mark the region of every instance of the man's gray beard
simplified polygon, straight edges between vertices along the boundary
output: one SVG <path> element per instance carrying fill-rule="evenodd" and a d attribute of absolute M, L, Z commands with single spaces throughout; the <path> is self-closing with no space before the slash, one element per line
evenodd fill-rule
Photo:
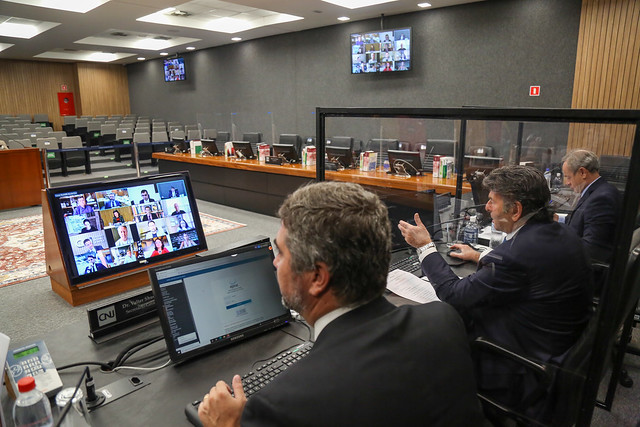
<path fill-rule="evenodd" d="M 299 292 L 296 291 L 290 298 L 286 298 L 283 294 L 281 300 L 283 306 L 289 310 L 293 310 L 299 313 L 303 310 L 303 305 L 302 298 Z"/>

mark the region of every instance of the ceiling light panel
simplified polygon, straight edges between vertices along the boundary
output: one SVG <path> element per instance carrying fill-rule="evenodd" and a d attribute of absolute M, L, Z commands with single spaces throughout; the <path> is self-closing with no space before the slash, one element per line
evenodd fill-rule
<path fill-rule="evenodd" d="M 93 51 L 87 51 L 83 50 L 73 51 L 61 49 L 55 49 L 55 50 L 42 53 L 34 56 L 37 58 L 61 60 L 78 61 L 103 62 L 111 62 L 125 58 L 135 56 L 135 54 L 127 53 L 113 53 Z"/>
<path fill-rule="evenodd" d="M 50 29 L 60 25 L 60 23 L 31 20 L 20 18 L 5 16 L 0 16 L 0 36 L 26 39 L 30 39 Z"/>
<path fill-rule="evenodd" d="M 322 0 L 325 2 L 329 3 L 346 8 L 351 9 L 355 9 L 377 5 L 386 3 L 394 2 L 398 0 Z"/>
<path fill-rule="evenodd" d="M 174 11 L 163 10 L 137 19 L 139 21 L 205 30 L 230 34 L 236 33 L 266 26 L 295 21 L 303 18 L 298 16 L 286 14 L 215 0 L 201 0 L 182 4 L 175 7 Z M 185 14 L 176 15 L 175 10 L 181 11 Z"/>
<path fill-rule="evenodd" d="M 163 35 L 137 32 L 114 29 L 109 29 L 99 34 L 78 40 L 74 43 L 135 49 L 149 50 L 153 51 L 166 50 L 172 47 L 200 41 L 200 39 L 181 37 L 171 37 Z"/>
<path fill-rule="evenodd" d="M 0 44 L 0 52 L 9 48 L 15 45 L 12 44 L 2 43 L 1 43 Z"/>
<path fill-rule="evenodd" d="M 3 0 L 9 2 L 33 6 L 81 13 L 85 13 L 94 9 L 108 2 L 110 0 Z"/>

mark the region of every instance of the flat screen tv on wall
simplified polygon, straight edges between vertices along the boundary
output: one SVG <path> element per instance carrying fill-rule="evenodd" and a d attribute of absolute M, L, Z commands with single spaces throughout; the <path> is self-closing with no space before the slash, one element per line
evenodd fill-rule
<path fill-rule="evenodd" d="M 176 57 L 178 58 L 164 59 L 164 76 L 165 82 L 183 81 L 186 80 L 186 73 L 185 69 L 184 58 L 180 57 Z"/>
<path fill-rule="evenodd" d="M 412 64 L 412 58 L 411 47 L 412 43 L 411 28 L 399 28 L 394 29 L 357 33 L 351 34 L 351 74 L 410 71 Z"/>
<path fill-rule="evenodd" d="M 80 285 L 114 275 L 138 271 L 142 268 L 173 260 L 208 249 L 190 180 L 187 171 L 136 178 L 50 188 L 46 190 L 58 242 L 70 285 Z"/>

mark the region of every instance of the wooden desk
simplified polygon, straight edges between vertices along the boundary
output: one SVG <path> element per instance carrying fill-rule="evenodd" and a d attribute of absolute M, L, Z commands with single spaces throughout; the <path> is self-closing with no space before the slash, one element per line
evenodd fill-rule
<path fill-rule="evenodd" d="M 275 215 L 276 211 L 286 196 L 302 185 L 315 180 L 316 174 L 316 166 L 286 165 L 273 165 L 260 163 L 256 160 L 227 160 L 222 157 L 204 157 L 185 154 L 154 153 L 153 158 L 159 159 L 159 169 L 161 173 L 189 170 L 196 197 L 201 199 L 269 215 Z M 433 178 L 431 174 L 404 178 L 382 172 L 362 172 L 358 170 L 345 170 L 341 171 L 325 171 L 325 179 L 346 182 L 353 182 L 370 187 L 387 195 L 391 192 L 408 196 L 429 190 L 434 190 L 439 193 L 450 192 L 455 195 L 456 178 L 445 179 Z M 463 192 L 471 192 L 470 186 L 467 184 L 463 186 Z"/>
<path fill-rule="evenodd" d="M 0 210 L 31 206 L 41 204 L 41 191 L 44 187 L 44 182 L 40 157 L 40 150 L 35 148 L 0 150 L 0 181 L 2 184 L 2 197 L 0 197 Z"/>

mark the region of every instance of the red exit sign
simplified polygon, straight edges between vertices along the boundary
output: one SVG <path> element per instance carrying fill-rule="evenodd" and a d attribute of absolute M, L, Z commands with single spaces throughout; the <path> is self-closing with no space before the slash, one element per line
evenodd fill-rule
<path fill-rule="evenodd" d="M 530 86 L 529 96 L 540 96 L 540 86 Z"/>

